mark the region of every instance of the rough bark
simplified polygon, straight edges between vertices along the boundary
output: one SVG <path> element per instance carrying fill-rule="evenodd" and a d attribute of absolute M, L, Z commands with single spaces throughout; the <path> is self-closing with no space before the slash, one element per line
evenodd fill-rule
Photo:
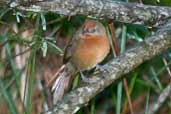
<path fill-rule="evenodd" d="M 7 3 L 9 7 L 16 8 L 20 10 L 26 11 L 41 12 L 53 12 L 59 14 L 70 16 L 78 15 L 82 15 L 92 17 L 99 19 L 110 19 L 121 22 L 139 24 L 144 24 L 150 26 L 156 26 L 165 24 L 166 21 L 171 18 L 171 7 L 152 6 L 132 3 L 117 2 L 110 0 L 46 0 L 43 1 L 39 0 L 12 0 L 12 2 L 9 2 L 9 0 L 0 0 L 0 5 L 7 5 Z"/>
<path fill-rule="evenodd" d="M 155 114 L 161 106 L 166 100 L 168 97 L 169 96 L 171 96 L 171 83 L 169 83 L 166 88 L 162 91 L 157 100 L 150 105 L 148 110 L 147 114 Z"/>
<path fill-rule="evenodd" d="M 159 29 L 155 34 L 148 38 L 142 43 L 130 49 L 126 52 L 110 62 L 103 66 L 103 70 L 96 74 L 93 74 L 97 76 L 92 78 L 92 79 L 94 83 L 88 84 L 84 84 L 67 94 L 64 98 L 64 100 L 56 104 L 56 106 L 52 109 L 46 112 L 45 114 L 72 114 L 79 110 L 79 109 L 85 105 L 96 95 L 103 90 L 117 79 L 121 77 L 123 75 L 131 71 L 145 61 L 150 59 L 156 55 L 161 53 L 163 51 L 170 47 L 171 47 L 171 23 L 169 26 L 169 24 Z"/>

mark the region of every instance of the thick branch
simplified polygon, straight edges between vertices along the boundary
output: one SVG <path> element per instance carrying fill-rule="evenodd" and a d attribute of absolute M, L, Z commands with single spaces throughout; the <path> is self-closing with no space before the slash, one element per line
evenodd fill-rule
<path fill-rule="evenodd" d="M 138 4 L 133 3 L 115 2 L 111 0 L 50 0 L 39 2 L 39 0 L 33 0 L 38 2 L 27 3 L 29 2 L 24 3 L 13 0 L 13 2 L 9 3 L 10 8 L 11 7 L 15 7 L 21 10 L 27 11 L 40 12 L 46 12 L 48 11 L 64 15 L 70 16 L 77 15 L 81 15 L 93 17 L 100 19 L 114 19 L 112 20 L 128 23 L 140 24 L 144 24 L 150 26 L 156 26 L 165 24 L 165 20 L 166 22 L 170 17 L 171 19 L 171 7 L 167 7 L 153 6 Z M 0 0 L 0 4 L 2 7 L 2 4 L 7 4 L 9 0 Z M 16 0 L 19 1 L 24 1 L 22 0 Z M 30 1 L 34 1 L 32 0 L 27 0 Z"/>
<path fill-rule="evenodd" d="M 171 24 L 164 27 L 157 32 L 152 36 L 146 39 L 144 42 L 133 48 L 132 48 L 125 53 L 121 55 L 115 59 L 104 65 L 103 70 L 99 73 L 93 75 L 97 75 L 98 76 L 92 78 L 92 80 L 93 78 L 95 83 L 87 84 L 85 84 L 75 90 L 72 91 L 65 96 L 63 101 L 57 104 L 53 109 L 49 110 L 46 114 L 71 114 L 75 112 L 85 105 L 96 95 L 103 90 L 117 79 L 121 77 L 123 75 L 129 72 L 145 61 L 150 59 L 168 48 L 171 47 Z"/>

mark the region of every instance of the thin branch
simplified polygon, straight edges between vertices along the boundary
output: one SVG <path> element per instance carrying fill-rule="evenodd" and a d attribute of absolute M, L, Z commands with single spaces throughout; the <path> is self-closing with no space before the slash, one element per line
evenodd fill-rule
<path fill-rule="evenodd" d="M 113 53 L 116 53 L 116 56 L 118 56 L 120 52 L 119 43 L 118 45 L 118 40 L 116 38 L 115 31 L 114 24 L 115 23 L 111 22 L 107 25 L 109 26 L 109 30 L 111 34 L 112 40 L 112 44 L 113 42 L 114 48 L 115 50 L 112 49 Z"/>
<path fill-rule="evenodd" d="M 167 71 L 169 76 L 170 76 L 170 80 L 171 78 L 171 71 L 169 67 L 168 68 L 168 63 L 166 59 L 163 57 L 162 59 L 166 68 Z"/>
<path fill-rule="evenodd" d="M 161 53 L 163 51 L 171 47 L 171 23 L 170 25 L 168 24 L 160 29 L 152 36 L 148 38 L 142 43 L 130 49 L 126 52 L 119 56 L 115 59 L 106 64 L 100 72 L 92 75 L 96 75 L 97 76 L 92 76 L 92 81 L 93 79 L 95 83 L 85 83 L 81 85 L 76 89 L 64 96 L 64 100 L 61 100 L 63 101 L 57 103 L 53 108 L 43 114 L 72 114 L 76 112 L 82 107 L 88 103 L 92 98 L 103 90 L 112 83 L 123 75 L 128 73 L 145 61 L 150 59 L 156 55 Z"/>
<path fill-rule="evenodd" d="M 167 20 L 171 18 L 171 7 L 167 7 L 155 6 L 145 5 L 136 3 L 132 3 L 118 2 L 110 0 L 47 0 L 43 1 L 39 0 L 35 0 L 35 2 L 27 2 L 33 0 L 24 0 L 24 4 L 22 2 L 23 0 L 13 0 L 9 4 L 9 0 L 0 0 L 0 6 L 3 6 L 8 4 L 9 7 L 14 8 L 25 11 L 42 12 L 52 12 L 68 16 L 81 15 L 92 17 L 100 19 L 110 19 L 121 22 L 139 24 L 144 24 L 150 26 L 156 26 L 165 24 Z M 17 2 L 18 1 L 19 1 L 21 2 Z"/>
<path fill-rule="evenodd" d="M 159 96 L 157 100 L 156 99 L 156 103 L 155 101 L 154 103 L 150 105 L 148 112 L 148 114 L 155 114 L 166 100 L 171 94 L 171 83 L 168 84 L 168 85 L 162 92 Z"/>

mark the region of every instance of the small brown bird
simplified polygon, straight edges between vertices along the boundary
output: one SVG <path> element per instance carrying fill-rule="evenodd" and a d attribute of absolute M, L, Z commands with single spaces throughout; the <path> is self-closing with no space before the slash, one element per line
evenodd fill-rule
<path fill-rule="evenodd" d="M 82 27 L 77 31 L 69 43 L 65 50 L 64 57 L 64 65 L 60 68 L 56 74 L 58 76 L 52 88 L 52 89 L 54 92 L 54 103 L 55 103 L 59 100 L 61 100 L 64 94 L 68 87 L 73 75 L 80 71 L 83 71 L 88 70 L 94 67 L 99 63 L 104 60 L 104 59 L 107 55 L 109 53 L 110 47 L 108 38 L 104 26 L 100 23 L 94 20 L 86 20 Z"/>

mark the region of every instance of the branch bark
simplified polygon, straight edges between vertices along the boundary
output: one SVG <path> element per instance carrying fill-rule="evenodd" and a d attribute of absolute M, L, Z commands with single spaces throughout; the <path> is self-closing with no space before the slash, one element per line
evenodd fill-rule
<path fill-rule="evenodd" d="M 151 104 L 148 110 L 147 114 L 155 114 L 161 106 L 166 100 L 168 97 L 169 96 L 171 95 L 171 84 L 170 82 L 167 86 L 162 92 L 159 96 L 157 100 L 154 102 L 152 103 L 154 104 Z"/>
<path fill-rule="evenodd" d="M 139 24 L 144 24 L 150 26 L 156 26 L 163 25 L 165 24 L 167 20 L 171 18 L 171 7 L 167 7 L 155 6 L 146 5 L 131 3 L 118 2 L 110 0 L 46 0 L 48 1 L 44 0 L 43 1 L 39 0 L 24 0 L 25 1 L 27 2 L 22 2 L 23 0 L 12 0 L 12 2 L 8 2 L 11 0 L 0 0 L 0 5 L 7 5 L 12 8 L 16 8 L 20 10 L 26 11 L 41 12 L 49 12 L 47 11 L 53 12 L 59 14 L 70 16 L 78 15 L 82 15 L 100 19 L 110 19 L 121 22 Z M 28 1 L 32 1 L 33 2 L 28 2 Z"/>
<path fill-rule="evenodd" d="M 167 24 L 169 25 L 164 26 L 160 29 L 153 35 L 145 40 L 145 41 L 137 46 L 130 49 L 125 53 L 103 66 L 103 70 L 101 70 L 98 74 L 92 74 L 97 76 L 95 78 L 93 75 L 92 81 L 93 79 L 95 83 L 81 85 L 80 87 L 72 91 L 65 96 L 63 101 L 60 102 L 56 104 L 56 106 L 52 109 L 44 113 L 47 114 L 72 114 L 79 110 L 79 109 L 85 105 L 96 95 L 103 90 L 117 79 L 122 77 L 121 76 L 129 72 L 145 61 L 150 59 L 156 55 L 161 53 L 163 51 L 170 47 L 171 47 L 171 24 Z"/>

